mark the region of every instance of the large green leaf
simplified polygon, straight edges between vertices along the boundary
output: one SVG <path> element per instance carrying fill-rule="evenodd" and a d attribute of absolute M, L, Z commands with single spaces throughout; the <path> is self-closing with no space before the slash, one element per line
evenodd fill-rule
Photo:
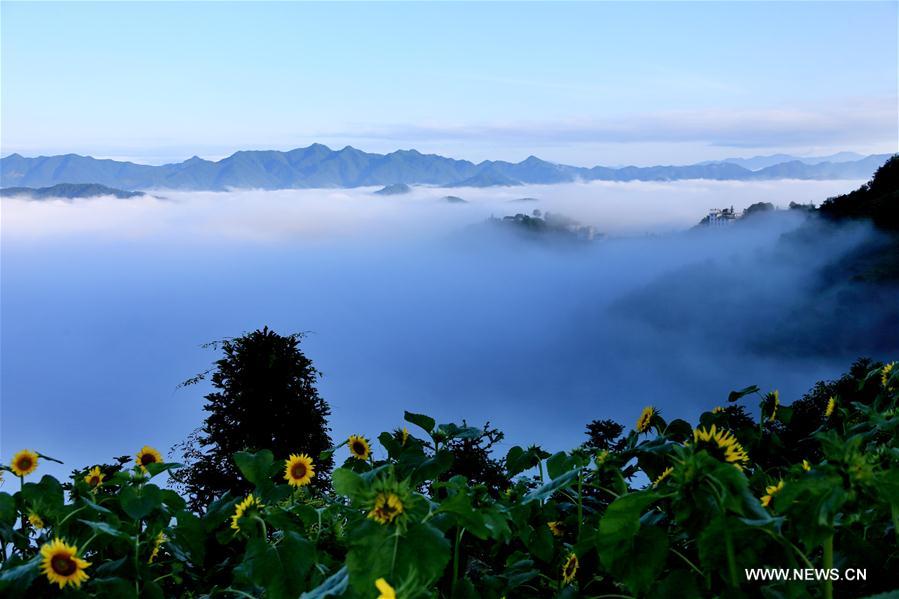
<path fill-rule="evenodd" d="M 323 599 L 334 596 L 342 596 L 348 588 L 349 582 L 349 577 L 347 567 L 343 567 L 326 579 L 321 585 L 310 591 L 306 592 L 301 595 L 300 599 Z"/>
<path fill-rule="evenodd" d="M 521 501 L 525 504 L 534 501 L 541 501 L 548 498 L 557 492 L 572 485 L 577 479 L 579 470 L 570 470 L 559 477 L 550 481 L 527 494 Z"/>
<path fill-rule="evenodd" d="M 255 453 L 243 452 L 238 452 L 234 454 L 234 461 L 244 477 L 251 483 L 258 486 L 264 485 L 269 482 L 274 473 L 274 458 L 272 452 L 268 450 L 263 450 Z"/>
<path fill-rule="evenodd" d="M 357 498 L 365 489 L 366 485 L 364 479 L 357 473 L 345 468 L 338 468 L 332 472 L 332 484 L 336 493 L 353 499 Z"/>
<path fill-rule="evenodd" d="M 420 427 L 430 435 L 434 430 L 436 423 L 434 419 L 426 415 L 404 411 L 404 420 Z"/>
<path fill-rule="evenodd" d="M 355 591 L 363 596 L 374 596 L 374 581 L 383 577 L 395 587 L 414 576 L 420 584 L 426 585 L 440 577 L 450 558 L 450 544 L 441 531 L 425 523 L 413 524 L 401 536 L 395 527 L 381 525 L 367 519 L 353 531 L 350 547 L 346 560 L 351 585 Z"/>
<path fill-rule="evenodd" d="M 122 508 L 130 517 L 136 520 L 144 518 L 161 505 L 162 501 L 162 496 L 161 489 L 155 485 L 147 484 L 139 488 L 131 486 L 125 487 L 120 491 L 119 497 Z"/>

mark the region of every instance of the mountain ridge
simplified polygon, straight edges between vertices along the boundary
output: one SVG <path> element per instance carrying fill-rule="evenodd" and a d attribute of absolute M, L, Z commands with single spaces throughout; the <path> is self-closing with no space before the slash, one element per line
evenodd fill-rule
<path fill-rule="evenodd" d="M 386 154 L 369 153 L 349 146 L 335 151 L 321 143 L 287 151 L 267 150 L 242 150 L 215 162 L 194 156 L 182 162 L 155 166 L 73 154 L 27 157 L 14 153 L 0 159 L 0 186 L 47 187 L 62 183 L 94 183 L 120 189 L 170 189 L 218 191 L 237 188 L 281 189 L 302 188 L 342 188 L 412 184 L 448 187 L 484 187 L 600 180 L 613 181 L 665 181 L 686 179 L 757 180 L 786 178 L 807 179 L 867 179 L 890 155 L 871 155 L 858 160 L 810 162 L 795 159 L 753 170 L 729 161 L 676 165 L 605 167 L 579 167 L 549 162 L 533 156 L 517 163 L 487 160 L 478 163 L 410 150 L 399 150 Z"/>

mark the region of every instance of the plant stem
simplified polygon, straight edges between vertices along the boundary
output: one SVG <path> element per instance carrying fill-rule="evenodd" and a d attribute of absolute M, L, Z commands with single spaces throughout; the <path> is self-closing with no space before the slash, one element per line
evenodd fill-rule
<path fill-rule="evenodd" d="M 834 536 L 832 533 L 825 541 L 823 545 L 823 553 L 824 569 L 828 571 L 828 576 L 825 577 L 824 586 L 824 599 L 833 599 L 833 582 L 829 575 L 829 570 L 833 568 L 833 548 Z"/>
<path fill-rule="evenodd" d="M 457 532 L 455 542 L 453 561 L 453 573 L 451 585 L 451 596 L 455 596 L 455 591 L 459 573 L 460 549 L 461 542 L 464 532 L 464 528 L 457 527 Z"/>
<path fill-rule="evenodd" d="M 583 470 L 579 470 L 578 475 L 578 482 L 577 480 L 578 492 L 577 512 L 578 520 L 578 542 L 581 538 L 582 523 L 583 519 L 583 493 L 582 484 L 583 474 Z"/>
<path fill-rule="evenodd" d="M 737 573 L 733 542 L 730 531 L 725 529 L 726 554 L 727 554 L 729 574 L 731 586 L 735 588 L 739 586 L 739 582 Z"/>

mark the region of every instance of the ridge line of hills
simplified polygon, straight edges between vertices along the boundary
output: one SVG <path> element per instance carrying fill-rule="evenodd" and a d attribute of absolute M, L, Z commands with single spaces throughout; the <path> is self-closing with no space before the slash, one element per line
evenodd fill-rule
<path fill-rule="evenodd" d="M 288 151 L 239 151 L 218 161 L 205 160 L 196 156 L 182 162 L 155 166 L 71 154 L 28 158 L 15 153 L 0 159 L 0 187 L 48 187 L 63 183 L 93 183 L 115 188 L 136 190 L 165 189 L 195 190 L 325 188 L 341 188 L 401 184 L 417 184 L 450 187 L 484 187 L 600 180 L 609 181 L 666 181 L 688 179 L 740 180 L 801 179 L 867 179 L 891 155 L 879 154 L 852 160 L 840 155 L 821 161 L 805 161 L 784 155 L 788 160 L 753 170 L 746 167 L 761 163 L 756 159 L 735 159 L 678 166 L 578 167 L 553 163 L 531 156 L 521 162 L 485 161 L 477 163 L 409 150 L 400 150 L 387 154 L 367 153 L 349 146 L 337 151 L 318 143 Z"/>

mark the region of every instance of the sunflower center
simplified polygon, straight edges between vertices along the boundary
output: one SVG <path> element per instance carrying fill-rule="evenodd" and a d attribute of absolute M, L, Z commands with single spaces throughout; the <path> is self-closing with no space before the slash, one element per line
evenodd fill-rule
<path fill-rule="evenodd" d="M 364 455 L 365 451 L 365 445 L 358 441 L 353 442 L 353 452 L 359 455 Z"/>
<path fill-rule="evenodd" d="M 32 462 L 31 458 L 26 456 L 19 459 L 17 463 L 17 468 L 24 471 L 30 469 L 32 466 Z"/>
<path fill-rule="evenodd" d="M 300 479 L 306 476 L 307 471 L 307 467 L 302 463 L 297 463 L 292 467 L 291 472 L 291 476 L 296 479 Z"/>
<path fill-rule="evenodd" d="M 99 486 L 100 481 L 98 476 L 95 475 L 90 477 L 88 485 L 95 488 L 98 484 Z"/>
<path fill-rule="evenodd" d="M 151 454 L 144 454 L 141 458 L 141 463 L 142 465 L 146 465 L 157 462 L 156 461 L 155 457 Z"/>
<path fill-rule="evenodd" d="M 51 567 L 55 573 L 61 576 L 68 576 L 72 574 L 77 570 L 77 566 L 73 559 L 69 555 L 61 554 L 53 557 L 51 561 Z"/>

